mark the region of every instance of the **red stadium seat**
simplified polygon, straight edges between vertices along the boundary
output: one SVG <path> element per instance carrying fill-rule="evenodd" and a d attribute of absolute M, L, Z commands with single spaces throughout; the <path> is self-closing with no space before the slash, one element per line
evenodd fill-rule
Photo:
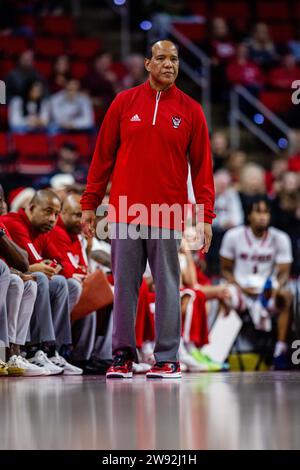
<path fill-rule="evenodd" d="M 48 139 L 47 135 L 43 134 L 13 134 L 12 137 L 14 148 L 18 154 L 24 156 L 39 157 L 43 158 L 48 156 L 49 150 Z"/>
<path fill-rule="evenodd" d="M 189 9 L 193 14 L 206 17 L 208 16 L 208 11 L 206 3 L 196 0 L 190 0 L 187 2 L 188 4 Z"/>
<path fill-rule="evenodd" d="M 23 174 L 44 174 L 52 171 L 54 167 L 54 163 L 49 154 L 48 136 L 41 134 L 23 134 L 25 135 L 13 134 L 12 139 L 14 148 L 17 153 L 17 170 Z"/>
<path fill-rule="evenodd" d="M 70 48 L 70 53 L 75 57 L 82 60 L 88 60 L 93 58 L 97 53 L 101 51 L 102 46 L 100 41 L 95 38 L 75 38 L 70 40 L 69 46 Z"/>
<path fill-rule="evenodd" d="M 84 78 L 87 75 L 89 68 L 88 64 L 85 62 L 81 62 L 75 61 L 77 62 L 73 62 L 71 66 L 71 71 L 72 77 L 73 77 L 80 80 Z"/>
<path fill-rule="evenodd" d="M 6 56 L 16 56 L 20 54 L 25 50 L 28 48 L 28 42 L 27 38 L 21 37 L 8 36 L 6 37 L 1 39 L 0 44 L 0 53 L 4 54 Z"/>
<path fill-rule="evenodd" d="M 1 78 L 5 78 L 8 73 L 9 73 L 12 68 L 14 68 L 15 63 L 13 60 L 9 59 L 3 59 L 0 63 L 0 68 Z"/>
<path fill-rule="evenodd" d="M 300 17 L 300 2 L 297 0 L 295 0 L 294 3 L 292 15 L 293 17 L 298 19 L 299 21 Z"/>
<path fill-rule="evenodd" d="M 69 133 L 71 134 L 58 134 L 52 138 L 52 144 L 56 153 L 61 146 L 64 142 L 70 142 L 77 146 L 80 156 L 86 159 L 91 158 L 91 140 L 89 134 L 75 134 Z"/>
<path fill-rule="evenodd" d="M 0 130 L 7 130 L 8 128 L 8 106 L 0 105 Z"/>
<path fill-rule="evenodd" d="M 187 37 L 192 41 L 199 42 L 203 41 L 205 39 L 206 31 L 206 27 L 204 24 L 188 23 L 178 23 L 174 22 L 173 25 L 177 30 Z"/>
<path fill-rule="evenodd" d="M 249 18 L 250 12 L 249 7 L 249 3 L 245 1 L 243 2 L 237 2 L 229 1 L 231 2 L 218 1 L 215 5 L 213 11 L 213 15 L 216 17 L 222 17 L 226 19 L 234 19 L 238 17 Z"/>
<path fill-rule="evenodd" d="M 1 132 L 0 135 L 0 159 L 5 158 L 7 158 L 10 152 L 8 138 L 7 134 L 3 132 Z"/>
<path fill-rule="evenodd" d="M 283 21 L 289 21 L 290 17 L 290 10 L 288 2 L 278 1 L 263 1 L 262 3 L 260 0 L 257 4 L 257 17 L 259 21 L 266 21 L 266 22 L 274 20 Z"/>
<path fill-rule="evenodd" d="M 279 23 L 277 24 L 273 24 L 269 25 L 269 28 L 270 34 L 275 43 L 284 43 L 288 41 L 294 37 L 294 26 L 288 23 Z"/>
<path fill-rule="evenodd" d="M 55 36 L 71 36 L 75 34 L 74 19 L 68 16 L 64 16 L 50 15 L 52 16 L 47 16 L 42 19 L 41 26 L 41 30 L 43 34 L 47 34 Z"/>
<path fill-rule="evenodd" d="M 65 50 L 65 48 L 63 40 L 59 39 L 40 37 L 38 37 L 35 41 L 35 50 L 37 55 L 39 56 L 53 58 L 57 57 L 59 55 L 64 54 Z"/>
<path fill-rule="evenodd" d="M 43 60 L 36 60 L 35 63 L 35 67 L 41 75 L 47 79 L 49 78 L 52 72 L 53 64 L 52 62 Z"/>
<path fill-rule="evenodd" d="M 292 106 L 291 95 L 290 91 L 262 91 L 260 95 L 260 99 L 265 106 L 275 113 L 283 113 L 288 111 Z"/>

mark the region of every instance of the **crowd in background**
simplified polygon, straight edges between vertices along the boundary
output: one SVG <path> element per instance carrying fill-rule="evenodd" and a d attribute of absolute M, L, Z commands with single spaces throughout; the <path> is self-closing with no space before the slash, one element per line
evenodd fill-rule
<path fill-rule="evenodd" d="M 2 129 L 12 135 L 19 134 L 46 135 L 51 139 L 63 133 L 64 139 L 51 155 L 51 169 L 32 174 L 28 173 L 14 175 L 14 184 L 1 177 L 5 193 L 1 191 L 3 223 L 14 213 L 23 218 L 23 225 L 30 222 L 38 232 L 47 231 L 50 240 L 56 226 L 76 244 L 71 274 L 64 271 L 65 260 L 55 258 L 62 270 L 46 264 L 34 294 L 34 280 L 15 273 L 31 290 L 32 303 L 23 326 L 21 342 L 9 337 L 8 330 L 2 339 L 8 349 L 8 365 L 13 374 L 21 370 L 34 374 L 34 365 L 52 373 L 94 373 L 105 370 L 111 359 L 109 352 L 111 332 L 111 303 L 105 311 L 99 308 L 70 325 L 67 320 L 80 297 L 84 279 L 98 268 L 105 273 L 113 291 L 113 278 L 111 274 L 110 244 L 96 239 L 90 241 L 83 239 L 78 223 L 80 216 L 79 198 L 83 191 L 90 158 L 83 158 L 82 150 L 73 138 L 75 134 L 83 134 L 93 138 L 109 105 L 119 91 L 143 83 L 146 79 L 143 55 L 131 54 L 123 63 L 115 62 L 110 51 L 102 51 L 96 54 L 91 62 L 85 64 L 85 72 L 74 76 L 73 57 L 67 54 L 58 55 L 46 77 L 36 63 L 34 50 L 24 50 L 4 78 L 7 89 L 7 116 L 1 121 Z M 216 195 L 215 211 L 217 216 L 213 224 L 214 237 L 210 253 L 205 257 L 198 251 L 191 251 L 187 240 L 183 240 L 179 255 L 182 277 L 182 341 L 180 350 L 182 366 L 191 371 L 227 370 L 228 366 L 212 360 L 200 350 L 208 342 L 208 327 L 207 316 L 213 299 L 217 300 L 221 310 L 226 308 L 230 294 L 227 284 L 220 280 L 220 248 L 225 232 L 246 222 L 245 212 L 255 197 L 267 195 L 271 206 L 271 224 L 289 235 L 292 243 L 293 255 L 292 276 L 297 277 L 300 272 L 300 134 L 296 134 L 294 149 L 272 159 L 267 166 L 250 160 L 246 149 L 232 149 L 229 144 L 228 129 L 212 131 L 211 139 Z M 257 96 L 265 89 L 290 91 L 292 81 L 299 78 L 300 42 L 298 35 L 279 48 L 274 42 L 266 24 L 256 23 L 249 33 L 231 29 L 224 18 L 214 18 L 211 23 L 210 36 L 198 44 L 212 59 L 212 87 L 214 100 L 227 99 L 230 86 L 240 83 Z M 145 273 L 139 296 L 136 336 L 142 365 L 136 365 L 135 372 L 145 372 L 153 359 L 155 285 L 149 269 Z M 40 302 L 46 278 L 50 280 L 55 277 L 65 299 L 65 311 L 60 311 L 67 333 L 63 341 L 58 340 L 61 332 L 55 319 L 57 314 L 56 308 L 48 298 L 49 324 L 53 323 L 50 344 L 41 333 L 34 302 Z M 56 222 L 43 231 L 42 224 L 31 215 L 41 209 L 48 197 Z M 35 273 L 36 265 L 29 258 L 22 271 Z M 0 26 L 2 37 L 16 33 L 17 25 L 12 33 L 3 22 Z M 41 258 L 48 260 L 49 253 L 40 252 L 34 240 L 30 240 Z M 78 289 L 77 296 L 70 291 L 75 287 L 64 279 L 76 281 Z M 294 114 L 289 113 L 293 129 L 299 126 Z M 12 231 L 8 229 L 11 239 L 25 249 Z M 60 2 L 49 2 L 56 12 Z M 14 263 L 11 258 L 5 261 L 12 269 Z M 8 316 L 7 329 L 15 321 Z M 1 310 L 7 315 L 9 304 Z M 108 203 L 109 189 L 103 204 Z M 6 268 L 1 265 L 4 275 L 8 274 Z M 84 256 L 79 255 L 79 242 Z M 30 339 L 30 332 L 35 338 L 34 344 Z M 15 24 L 11 10 L 11 25 Z M 53 200 L 58 207 L 53 210 Z"/>

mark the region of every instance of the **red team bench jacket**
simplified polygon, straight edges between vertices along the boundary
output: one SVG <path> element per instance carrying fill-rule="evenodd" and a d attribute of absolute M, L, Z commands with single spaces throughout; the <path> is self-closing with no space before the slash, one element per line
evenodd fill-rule
<path fill-rule="evenodd" d="M 189 159 L 196 203 L 204 205 L 204 221 L 210 223 L 215 216 L 213 212 L 214 198 L 214 188 L 210 145 L 208 131 L 201 105 L 173 85 L 166 91 L 158 92 L 151 88 L 149 81 L 141 85 L 124 91 L 117 95 L 106 114 L 99 133 L 88 177 L 86 190 L 81 199 L 82 208 L 95 210 L 102 201 L 110 176 L 113 171 L 110 204 L 118 209 L 119 196 L 128 196 L 128 206 L 137 203 L 144 204 L 150 212 L 151 203 L 172 205 L 177 202 L 182 206 L 188 202 L 187 187 L 188 165 Z M 131 222 L 137 215 L 124 216 L 117 210 L 116 219 L 109 218 L 110 221 Z"/>
<path fill-rule="evenodd" d="M 59 217 L 56 225 L 50 233 L 51 240 L 54 244 L 59 250 L 60 255 L 62 259 L 63 267 L 63 273 L 66 277 L 70 277 L 74 274 L 87 274 L 87 263 L 83 253 L 83 247 L 77 234 L 68 232 L 61 217 Z"/>
<path fill-rule="evenodd" d="M 82 269 L 78 270 L 71 262 L 66 245 L 68 243 L 70 253 L 74 253 L 74 259 L 78 256 L 80 264 L 85 265 L 78 236 L 73 241 L 72 236 L 67 236 L 64 232 L 62 221 L 58 220 L 58 227 L 47 233 L 38 232 L 31 224 L 24 210 L 20 209 L 17 213 L 10 213 L 0 218 L 0 220 L 5 226 L 13 240 L 16 244 L 27 251 L 29 259 L 29 264 L 34 264 L 40 262 L 44 259 L 56 260 L 64 268 L 58 273 L 63 275 L 67 278 L 71 277 L 75 272 L 82 273 Z"/>

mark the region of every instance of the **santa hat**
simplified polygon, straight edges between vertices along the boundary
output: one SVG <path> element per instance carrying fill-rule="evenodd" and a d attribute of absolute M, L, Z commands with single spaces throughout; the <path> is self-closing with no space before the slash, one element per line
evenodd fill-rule
<path fill-rule="evenodd" d="M 13 190 L 9 193 L 7 201 L 8 201 L 10 207 L 10 211 L 13 212 L 17 212 L 20 208 L 24 207 L 24 203 L 28 202 L 27 201 L 32 199 L 35 194 L 35 189 L 31 188 L 20 187 Z"/>

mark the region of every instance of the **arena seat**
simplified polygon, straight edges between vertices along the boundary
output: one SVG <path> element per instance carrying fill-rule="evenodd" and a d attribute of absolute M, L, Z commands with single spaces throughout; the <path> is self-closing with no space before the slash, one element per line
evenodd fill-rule
<path fill-rule="evenodd" d="M 64 15 L 59 16 L 57 15 L 50 15 L 46 16 L 42 19 L 41 26 L 41 33 L 46 34 L 53 36 L 71 36 L 75 34 L 75 27 L 74 20 L 72 17 Z"/>
<path fill-rule="evenodd" d="M 9 59 L 3 59 L 0 63 L 1 78 L 2 76 L 3 78 L 9 73 L 12 68 L 14 68 L 15 63 L 13 60 Z"/>
<path fill-rule="evenodd" d="M 290 18 L 290 10 L 288 2 L 278 1 L 262 1 L 264 2 L 259 1 L 257 4 L 257 17 L 258 21 L 263 21 L 268 22 L 273 20 L 282 21 L 288 21 Z"/>
<path fill-rule="evenodd" d="M 9 143 L 7 134 L 3 132 L 1 132 L 0 135 L 0 159 L 5 158 L 10 154 Z"/>
<path fill-rule="evenodd" d="M 249 18 L 250 15 L 249 4 L 247 1 L 239 2 L 235 2 L 231 1 L 227 2 L 219 1 L 215 3 L 213 10 L 213 16 L 222 17 L 226 19 L 234 19 L 238 17 Z"/>
<path fill-rule="evenodd" d="M 180 23 L 174 22 L 173 25 L 177 30 L 187 37 L 192 41 L 199 42 L 203 41 L 205 39 L 206 31 L 206 26 L 207 25 L 198 23 L 199 24 L 191 23 Z"/>
<path fill-rule="evenodd" d="M 35 51 L 38 56 L 42 57 L 53 58 L 57 57 L 57 56 L 65 53 L 65 48 L 64 41 L 60 39 L 54 38 L 37 37 L 35 41 Z"/>
<path fill-rule="evenodd" d="M 13 147 L 17 155 L 17 168 L 20 173 L 25 174 L 43 174 L 52 171 L 54 163 L 49 153 L 48 135 L 43 134 L 13 134 L 12 139 Z"/>
<path fill-rule="evenodd" d="M 291 95 L 290 91 L 274 91 L 272 90 L 270 91 L 267 90 L 260 93 L 260 99 L 263 104 L 275 113 L 283 113 L 287 111 L 291 108 L 292 104 L 291 99 Z"/>
<path fill-rule="evenodd" d="M 203 2 L 196 0 L 189 0 L 187 3 L 189 8 L 193 14 L 205 17 L 208 17 L 208 11 L 207 4 L 204 2 Z"/>
<path fill-rule="evenodd" d="M 288 23 L 276 23 L 278 24 L 273 23 L 275 24 L 270 24 L 269 27 L 270 34 L 275 43 L 284 43 L 288 41 L 293 38 L 294 34 L 294 28 L 292 24 Z"/>
<path fill-rule="evenodd" d="M 3 37 L 0 42 L 0 53 L 7 57 L 16 56 L 20 54 L 29 47 L 28 39 L 23 37 L 10 36 L 6 36 L 4 40 Z"/>
<path fill-rule="evenodd" d="M 300 20 L 300 2 L 297 0 L 294 1 L 292 16 L 298 20 Z"/>
<path fill-rule="evenodd" d="M 6 106 L 0 105 L 0 129 L 3 130 L 7 130 L 8 128 L 8 107 Z"/>
<path fill-rule="evenodd" d="M 100 41 L 96 38 L 72 38 L 69 43 L 69 50 L 72 55 L 80 60 L 87 60 L 92 59 L 95 55 L 101 51 L 102 45 Z"/>

